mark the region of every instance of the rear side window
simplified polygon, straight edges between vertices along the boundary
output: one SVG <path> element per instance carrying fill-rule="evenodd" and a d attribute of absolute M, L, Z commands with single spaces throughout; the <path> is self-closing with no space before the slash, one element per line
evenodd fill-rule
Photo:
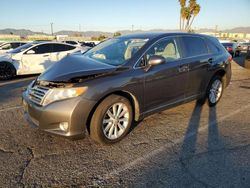
<path fill-rule="evenodd" d="M 203 55 L 208 53 L 208 49 L 205 42 L 201 37 L 185 36 L 181 38 L 182 39 L 184 47 L 184 51 L 185 51 L 184 57 L 191 57 L 196 56 Z"/>
<path fill-rule="evenodd" d="M 61 44 L 53 44 L 53 52 L 58 52 L 67 51 L 75 49 L 75 48 L 76 47 L 67 45 Z"/>
<path fill-rule="evenodd" d="M 216 54 L 220 52 L 221 51 L 219 47 L 214 44 L 213 42 L 208 39 L 207 41 L 207 45 L 209 49 L 209 52 L 212 54 Z"/>

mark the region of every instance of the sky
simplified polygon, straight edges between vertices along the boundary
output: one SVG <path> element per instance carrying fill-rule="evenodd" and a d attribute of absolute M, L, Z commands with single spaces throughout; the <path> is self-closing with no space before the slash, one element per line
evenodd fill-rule
<path fill-rule="evenodd" d="M 120 30 L 131 30 L 133 24 L 134 30 L 139 29 L 145 30 L 156 29 L 178 29 L 179 25 L 179 13 L 180 9 L 178 0 L 0 0 L 0 29 L 8 28 L 23 29 L 28 29 L 35 31 L 50 32 L 50 23 L 53 23 L 54 32 L 62 30 L 87 31 L 103 31 L 114 32 Z M 194 29 L 205 28 L 214 28 L 218 25 L 218 30 L 230 29 L 236 27 L 245 27 L 250 26 L 250 0 L 197 0 L 201 7 L 201 12 L 194 21 L 193 25 Z"/>

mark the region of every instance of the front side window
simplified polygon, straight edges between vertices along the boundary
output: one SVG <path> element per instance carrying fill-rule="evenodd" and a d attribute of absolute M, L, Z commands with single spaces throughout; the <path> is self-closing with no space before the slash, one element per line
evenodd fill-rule
<path fill-rule="evenodd" d="M 175 38 L 171 38 L 169 37 L 165 39 L 163 39 L 161 40 L 152 46 L 145 54 L 145 55 L 142 60 L 138 66 L 145 66 L 151 56 L 158 55 L 163 57 L 166 59 L 166 63 L 174 61 L 180 59 L 180 55 L 179 50 L 177 46 L 177 42 Z"/>
<path fill-rule="evenodd" d="M 36 53 L 34 54 L 38 54 L 51 53 L 52 51 L 52 44 L 43 44 L 36 46 L 31 49 L 32 50 Z"/>
<path fill-rule="evenodd" d="M 208 54 L 208 49 L 205 42 L 203 38 L 194 36 L 184 36 L 183 38 L 182 36 L 183 45 L 185 50 L 185 54 L 184 57 L 190 57 L 202 55 Z"/>
<path fill-rule="evenodd" d="M 134 56 L 137 51 L 143 46 L 145 45 L 145 43 L 149 40 L 146 38 L 114 38 L 116 39 L 111 39 L 104 42 L 91 49 L 83 55 L 90 58 L 100 61 L 100 62 L 108 64 L 117 66 L 123 64 Z"/>

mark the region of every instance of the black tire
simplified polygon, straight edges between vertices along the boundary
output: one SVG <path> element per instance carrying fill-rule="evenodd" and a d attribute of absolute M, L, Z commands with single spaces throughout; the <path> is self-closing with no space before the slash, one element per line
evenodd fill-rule
<path fill-rule="evenodd" d="M 102 144 L 112 144 L 118 142 L 124 138 L 128 133 L 130 129 L 133 119 L 133 112 L 130 101 L 126 98 L 118 95 L 110 95 L 101 102 L 96 109 L 92 117 L 90 125 L 90 137 L 95 141 Z M 116 125 L 113 121 L 110 126 L 116 126 L 117 131 L 124 131 L 118 138 L 112 139 L 108 138 L 108 135 L 105 135 L 104 130 L 104 129 L 108 127 L 108 122 L 105 128 L 104 126 L 105 126 L 103 122 L 107 116 L 110 109 L 117 104 L 124 104 L 126 107 L 126 113 L 129 117 L 126 122 L 126 128 L 122 129 L 121 130 L 116 121 Z M 111 132 L 114 132 L 114 127 Z M 112 128 L 109 128 L 109 132 L 110 130 Z"/>
<path fill-rule="evenodd" d="M 210 82 L 208 86 L 206 94 L 206 98 L 208 102 L 208 105 L 211 107 L 216 106 L 220 100 L 223 94 L 224 90 L 224 83 L 222 77 L 218 75 L 217 75 L 213 77 Z M 211 92 L 213 85 L 216 81 L 219 81 L 221 84 L 220 90 L 221 88 L 220 92 L 218 88 L 217 93 L 221 92 L 220 93 L 217 99 L 214 101 L 211 99 L 210 94 L 212 94 L 212 90 Z"/>
<path fill-rule="evenodd" d="M 0 62 L 0 80 L 8 80 L 14 78 L 16 76 L 16 72 L 15 67 L 11 64 L 7 62 Z"/>

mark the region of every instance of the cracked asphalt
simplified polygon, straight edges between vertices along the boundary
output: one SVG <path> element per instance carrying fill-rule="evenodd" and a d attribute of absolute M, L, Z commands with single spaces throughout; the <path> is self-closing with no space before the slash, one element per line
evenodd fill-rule
<path fill-rule="evenodd" d="M 111 146 L 103 146 L 96 144 L 88 138 L 81 140 L 74 141 L 46 134 L 28 126 L 23 117 L 23 109 L 21 105 L 21 90 L 35 77 L 20 77 L 11 81 L 0 81 L 0 187 L 133 187 L 250 187 L 250 104 L 249 100 L 250 94 L 250 70 L 244 68 L 244 54 L 234 59 L 236 63 L 232 64 L 233 73 L 232 82 L 225 91 L 223 97 L 217 107 L 210 108 L 206 105 L 198 106 L 195 101 L 190 103 L 179 106 L 148 117 L 134 128 L 126 138 L 119 143 Z"/>

